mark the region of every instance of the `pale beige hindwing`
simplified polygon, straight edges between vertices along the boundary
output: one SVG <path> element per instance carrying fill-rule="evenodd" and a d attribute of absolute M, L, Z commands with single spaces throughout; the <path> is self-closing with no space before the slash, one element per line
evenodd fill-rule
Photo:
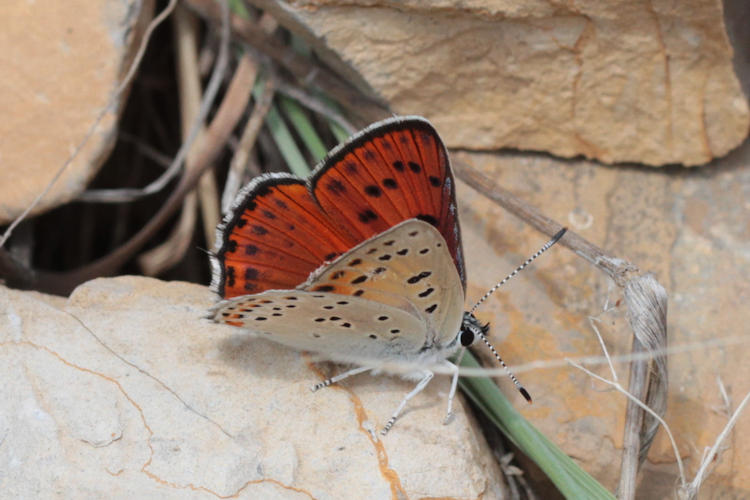
<path fill-rule="evenodd" d="M 422 319 L 399 308 L 364 298 L 329 293 L 297 290 L 272 290 L 258 294 L 238 297 L 221 302 L 213 309 L 215 321 L 243 327 L 259 336 L 296 349 L 315 352 L 330 360 L 349 362 L 407 358 L 418 355 L 425 342 L 427 326 Z"/>
<path fill-rule="evenodd" d="M 447 344 L 456 337 L 462 319 L 464 296 L 458 272 L 443 237 L 432 225 L 416 219 L 411 219 L 401 223 L 355 247 L 328 265 L 323 266 L 313 273 L 308 281 L 299 287 L 305 290 L 350 295 L 389 305 L 420 317 L 429 325 L 427 334 L 431 336 L 427 343 Z"/>

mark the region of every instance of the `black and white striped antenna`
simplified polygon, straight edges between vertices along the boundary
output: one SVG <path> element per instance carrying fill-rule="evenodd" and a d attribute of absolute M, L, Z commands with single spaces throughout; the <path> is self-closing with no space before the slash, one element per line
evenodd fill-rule
<path fill-rule="evenodd" d="M 534 254 L 507 276 L 487 291 L 465 315 L 464 325 L 471 330 L 472 336 L 478 336 L 490 350 L 509 376 L 522 396 L 530 403 L 533 401 L 528 391 L 521 384 L 499 355 L 487 338 L 485 334 L 488 326 L 482 327 L 473 315 L 474 311 L 493 293 L 501 286 L 507 282 L 558 241 L 560 240 L 567 230 L 567 228 L 562 228 L 559 232 L 554 235 L 552 239 L 545 244 Z M 464 346 L 468 345 L 468 341 L 465 345 Z"/>
<path fill-rule="evenodd" d="M 493 293 L 501 286 L 507 282 L 558 241 L 560 240 L 567 230 L 567 228 L 562 228 L 559 232 L 555 234 L 551 240 L 546 243 L 534 254 L 507 276 L 487 291 L 474 305 L 469 312 L 472 313 Z"/>

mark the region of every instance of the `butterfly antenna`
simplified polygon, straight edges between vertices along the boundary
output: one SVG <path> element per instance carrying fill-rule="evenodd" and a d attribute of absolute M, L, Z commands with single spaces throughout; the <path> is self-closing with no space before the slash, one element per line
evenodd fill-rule
<path fill-rule="evenodd" d="M 513 382 L 518 390 L 526 400 L 528 403 L 532 403 L 532 398 L 528 392 L 521 384 L 499 355 L 492 344 L 491 344 L 482 330 L 482 328 L 478 328 L 472 325 L 471 329 L 474 334 L 480 338 L 490 350 L 500 364 L 504 369 L 509 377 Z"/>
<path fill-rule="evenodd" d="M 560 240 L 567 230 L 567 228 L 562 228 L 559 232 L 554 235 L 553 238 L 544 245 L 534 254 L 502 280 L 487 291 L 470 310 L 471 314 L 493 293 L 501 286 L 507 282 L 558 241 Z M 515 379 L 511 373 L 511 378 Z M 489 344 L 485 338 L 485 342 Z"/>

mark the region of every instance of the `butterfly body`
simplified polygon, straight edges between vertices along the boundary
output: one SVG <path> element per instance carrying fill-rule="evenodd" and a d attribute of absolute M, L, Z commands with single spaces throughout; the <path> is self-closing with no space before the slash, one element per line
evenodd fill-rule
<path fill-rule="evenodd" d="M 358 366 L 354 369 L 315 385 L 314 390 L 366 370 L 383 371 L 389 363 L 406 362 L 415 367 L 406 375 L 419 381 L 414 390 L 407 394 L 382 431 L 388 432 L 408 400 L 428 385 L 436 366 L 447 367 L 453 374 L 448 403 L 448 415 L 457 384 L 458 368 L 446 359 L 479 331 L 475 317 L 464 313 L 465 273 L 453 178 L 445 146 L 430 123 L 419 117 L 402 117 L 377 122 L 332 150 L 306 180 L 286 174 L 265 174 L 241 190 L 217 232 L 217 246 L 212 258 L 212 288 L 224 298 L 210 313 L 216 321 L 243 328 L 253 334 L 299 350 L 313 352 L 319 358 Z"/>

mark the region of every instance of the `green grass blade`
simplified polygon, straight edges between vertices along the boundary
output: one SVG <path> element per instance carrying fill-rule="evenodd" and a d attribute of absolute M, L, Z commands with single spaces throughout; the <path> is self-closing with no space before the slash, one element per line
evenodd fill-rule
<path fill-rule="evenodd" d="M 249 19 L 250 14 L 245 5 L 243 0 L 229 0 L 229 6 L 231 11 L 239 16 L 244 19 Z"/>
<path fill-rule="evenodd" d="M 339 143 L 343 142 L 349 138 L 350 134 L 341 126 L 333 120 L 328 120 L 330 130 L 336 139 Z"/>
<path fill-rule="evenodd" d="M 291 132 L 283 120 L 278 108 L 274 103 L 270 108 L 266 116 L 265 123 L 271 133 L 273 139 L 279 149 L 291 172 L 300 177 L 305 177 L 309 175 L 310 171 L 308 164 L 296 143 Z M 261 97 L 261 93 L 264 86 L 265 78 L 262 76 L 257 79 L 253 89 L 253 96 L 257 102 Z"/>
<path fill-rule="evenodd" d="M 278 99 L 280 107 L 294 127 L 308 150 L 315 160 L 317 162 L 323 159 L 327 152 L 327 149 L 320 138 L 313 124 L 305 113 L 302 107 L 295 101 L 287 97 L 282 96 Z"/>
<path fill-rule="evenodd" d="M 614 496 L 534 427 L 517 412 L 490 378 L 476 377 L 461 377 L 460 384 L 462 389 L 485 414 L 512 442 L 538 465 L 566 498 L 581 500 L 588 499 L 615 499 Z M 462 358 L 461 366 L 472 367 L 480 366 L 468 350 Z"/>

